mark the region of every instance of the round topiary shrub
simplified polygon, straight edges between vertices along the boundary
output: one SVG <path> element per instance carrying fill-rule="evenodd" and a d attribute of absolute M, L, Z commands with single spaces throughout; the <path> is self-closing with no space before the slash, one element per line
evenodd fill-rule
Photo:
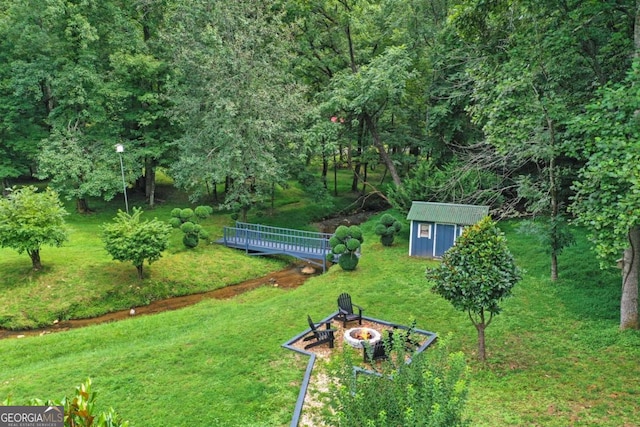
<path fill-rule="evenodd" d="M 402 228 L 402 223 L 390 214 L 384 214 L 379 221 L 375 227 L 374 232 L 380 236 L 380 241 L 383 246 L 391 246 L 395 238 L 395 235 L 399 233 Z"/>
<path fill-rule="evenodd" d="M 357 266 L 359 259 L 357 255 L 353 253 L 348 254 L 344 254 L 339 257 L 338 263 L 343 270 L 348 271 L 354 271 Z"/>
<path fill-rule="evenodd" d="M 395 236 L 393 235 L 384 235 L 380 237 L 380 241 L 383 246 L 392 246 L 393 242 L 394 242 Z"/>
<path fill-rule="evenodd" d="M 208 206 L 198 206 L 193 210 L 189 208 L 182 209 L 176 208 L 171 211 L 171 217 L 169 222 L 174 228 L 178 228 L 184 233 L 183 240 L 183 244 L 188 248 L 195 248 L 198 244 L 200 240 L 208 238 L 208 235 L 198 222 L 198 221 L 207 218 L 214 210 Z"/>
<path fill-rule="evenodd" d="M 185 234 L 182 240 L 185 247 L 190 248 L 194 248 L 198 246 L 199 240 L 198 236 L 194 234 Z"/>
<path fill-rule="evenodd" d="M 337 262 L 343 270 L 350 271 L 355 269 L 359 260 L 359 253 L 363 240 L 363 236 L 362 232 L 358 226 L 339 226 L 336 230 L 334 234 L 329 240 L 331 251 L 327 256 L 327 260 L 334 263 Z"/>

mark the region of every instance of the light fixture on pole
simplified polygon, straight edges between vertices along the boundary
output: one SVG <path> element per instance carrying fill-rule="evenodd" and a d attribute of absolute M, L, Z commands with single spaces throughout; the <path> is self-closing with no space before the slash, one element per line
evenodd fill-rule
<path fill-rule="evenodd" d="M 124 198 L 125 202 L 125 206 L 127 214 L 129 214 L 128 204 L 127 193 L 126 183 L 125 179 L 123 163 L 122 154 L 124 152 L 124 148 L 123 144 L 117 144 L 115 145 L 116 151 L 119 155 L 120 159 L 122 177 L 123 185 Z"/>

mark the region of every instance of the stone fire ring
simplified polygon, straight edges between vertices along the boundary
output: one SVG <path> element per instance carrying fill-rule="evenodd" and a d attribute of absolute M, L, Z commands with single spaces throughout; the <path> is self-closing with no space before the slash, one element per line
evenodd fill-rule
<path fill-rule="evenodd" d="M 377 342 L 381 340 L 381 334 L 377 331 L 373 329 L 364 327 L 358 327 L 349 329 L 344 332 L 344 340 L 351 346 L 355 348 L 364 348 L 363 342 L 367 341 L 371 346 Z M 367 339 L 368 340 L 362 340 L 356 337 L 363 332 L 370 333 L 371 338 Z"/>

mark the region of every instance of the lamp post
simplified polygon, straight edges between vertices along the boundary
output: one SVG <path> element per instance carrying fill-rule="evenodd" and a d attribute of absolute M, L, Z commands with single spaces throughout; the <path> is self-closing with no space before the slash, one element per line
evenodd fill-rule
<path fill-rule="evenodd" d="M 122 177 L 123 185 L 123 189 L 125 204 L 125 206 L 127 214 L 129 214 L 128 204 L 127 193 L 126 183 L 125 179 L 123 163 L 122 154 L 124 152 L 124 148 L 123 144 L 117 144 L 115 145 L 116 151 L 119 155 L 120 159 Z"/>

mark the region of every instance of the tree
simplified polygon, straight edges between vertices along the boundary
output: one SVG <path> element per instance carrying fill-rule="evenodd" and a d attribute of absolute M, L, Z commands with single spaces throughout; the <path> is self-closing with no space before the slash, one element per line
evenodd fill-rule
<path fill-rule="evenodd" d="M 638 125 L 638 112 L 640 108 L 640 62 L 637 58 L 625 82 L 607 86 L 600 91 L 600 98 L 587 106 L 585 114 L 577 119 L 573 125 L 584 141 L 579 151 L 587 160 L 574 186 L 576 191 L 571 208 L 577 217 L 577 222 L 588 226 L 590 239 L 597 254 L 602 260 L 602 268 L 613 265 L 622 253 L 623 259 L 622 288 L 620 314 L 620 329 L 638 329 L 640 325 L 638 317 L 638 294 L 640 263 L 640 189 L 640 129 Z"/>
<path fill-rule="evenodd" d="M 20 188 L 13 187 L 6 198 L 0 198 L 0 247 L 11 247 L 20 253 L 27 252 L 31 258 L 33 270 L 40 270 L 42 266 L 40 256 L 40 248 L 45 245 L 60 247 L 67 238 L 67 233 L 65 228 L 64 217 L 67 213 L 59 199 L 58 194 L 54 191 L 48 188 L 43 192 L 39 192 L 34 185 Z"/>
<path fill-rule="evenodd" d="M 551 260 L 551 279 L 556 280 L 558 273 L 558 258 L 567 234 L 562 217 L 568 198 L 569 176 L 581 164 L 564 156 L 563 143 L 569 138 L 567 123 L 582 113 L 583 107 L 593 96 L 596 88 L 609 80 L 621 79 L 629 63 L 631 45 L 627 33 L 630 29 L 628 6 L 619 6 L 609 2 L 568 2 L 554 0 L 542 2 L 527 0 L 512 2 L 487 2 L 468 0 L 454 6 L 450 21 L 468 47 L 467 72 L 473 83 L 473 91 L 468 108 L 474 123 L 482 129 L 488 143 L 496 147 L 498 154 L 515 158 L 513 165 L 520 176 L 511 182 L 519 186 L 513 205 L 524 206 L 531 215 L 551 217 L 549 226 L 545 227 Z"/>
<path fill-rule="evenodd" d="M 88 201 L 88 197 L 101 197 L 108 201 L 112 199 L 122 188 L 122 181 L 118 159 L 113 146 L 97 141 L 89 141 L 84 134 L 76 129 L 70 129 L 63 132 L 54 131 L 43 146 L 39 156 L 39 164 L 38 177 L 42 179 L 49 179 L 49 184 L 67 199 L 76 201 L 76 211 L 80 213 L 87 213 L 91 211 Z"/>
<path fill-rule="evenodd" d="M 289 177 L 289 167 L 291 163 L 303 158 L 304 153 L 299 150 L 298 126 L 305 116 L 306 104 L 303 94 L 304 88 L 296 82 L 290 74 L 289 27 L 281 22 L 277 7 L 261 1 L 247 0 L 209 4 L 188 0 L 171 11 L 172 29 L 167 35 L 173 46 L 173 53 L 179 74 L 172 91 L 173 117 L 184 126 L 185 133 L 180 140 L 180 159 L 172 166 L 171 173 L 177 186 L 189 192 L 193 201 L 199 199 L 211 183 L 227 183 L 223 206 L 241 212 L 242 218 L 253 204 L 266 200 L 271 196 L 274 185 L 284 184 Z"/>
<path fill-rule="evenodd" d="M 337 261 L 341 268 L 346 271 L 351 271 L 355 269 L 359 261 L 359 251 L 364 240 L 362 231 L 358 226 L 354 225 L 349 227 L 342 225 L 335 230 L 334 234 L 329 240 L 331 251 L 327 256 L 327 260 L 332 263 Z"/>
<path fill-rule="evenodd" d="M 171 121 L 167 113 L 172 106 L 167 93 L 170 81 L 174 76 L 174 70 L 168 56 L 170 48 L 162 37 L 165 26 L 172 24 L 164 18 L 170 3 L 166 0 L 159 1 L 144 1 L 126 2 L 119 4 L 129 23 L 133 24 L 130 33 L 131 39 L 129 45 L 120 47 L 109 57 L 113 70 L 110 76 L 109 85 L 113 87 L 115 112 L 112 120 L 118 122 L 120 137 L 127 141 L 128 151 L 131 151 L 143 171 L 143 179 L 138 180 L 138 187 L 144 189 L 149 207 L 153 208 L 155 204 L 156 168 L 160 166 L 170 166 L 176 159 L 176 151 L 172 145 L 174 141 L 180 137 L 180 127 Z"/>
<path fill-rule="evenodd" d="M 171 225 L 155 219 L 143 221 L 139 220 L 143 212 L 140 208 L 134 208 L 131 215 L 119 210 L 117 215 L 114 219 L 114 223 L 102 225 L 102 238 L 105 243 L 105 248 L 115 261 L 130 262 L 136 267 L 139 279 L 143 279 L 143 267 L 145 260 L 150 264 L 161 258 L 163 251 L 167 248 L 169 236 L 171 232 Z"/>
<path fill-rule="evenodd" d="M 384 214 L 380 219 L 378 223 L 375 228 L 375 233 L 380 236 L 380 242 L 385 246 L 391 246 L 393 243 L 396 234 L 398 234 L 402 228 L 402 223 L 396 219 L 393 215 L 389 214 Z"/>
<path fill-rule="evenodd" d="M 455 245 L 444 254 L 441 264 L 436 267 L 427 269 L 426 278 L 433 283 L 432 290 L 447 300 L 458 310 L 467 312 L 478 333 L 478 356 L 481 361 L 486 360 L 485 343 L 485 330 L 490 324 L 494 316 L 500 313 L 501 309 L 499 303 L 505 298 L 511 295 L 512 288 L 521 278 L 521 274 L 508 248 L 505 237 L 490 218 L 486 217 L 474 225 L 466 228 L 457 240 Z"/>

